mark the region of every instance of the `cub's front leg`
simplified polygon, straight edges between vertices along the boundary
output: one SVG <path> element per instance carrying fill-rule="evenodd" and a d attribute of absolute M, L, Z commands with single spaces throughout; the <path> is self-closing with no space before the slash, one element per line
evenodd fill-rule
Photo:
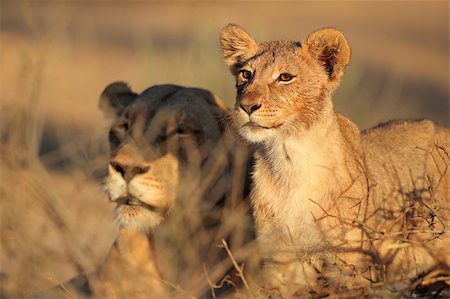
<path fill-rule="evenodd" d="M 272 261 L 263 263 L 262 276 L 263 283 L 262 287 L 267 295 L 272 298 L 294 298 L 307 295 L 311 292 L 315 292 L 319 293 L 326 285 L 326 279 L 322 276 L 318 267 L 321 263 L 319 258 L 314 258 L 315 261 L 303 261 L 299 260 L 287 262 L 276 262 Z"/>
<path fill-rule="evenodd" d="M 327 251 L 312 253 L 297 253 L 295 258 L 275 261 L 271 260 L 265 261 L 262 266 L 262 287 L 266 295 L 272 298 L 297 298 L 314 294 L 318 295 L 333 294 L 341 294 L 356 287 L 363 288 L 370 283 L 371 269 L 360 264 L 347 263 L 347 254 L 338 253 L 328 249 Z M 367 261 L 366 266 L 370 264 L 370 257 L 358 255 L 358 259 Z"/>

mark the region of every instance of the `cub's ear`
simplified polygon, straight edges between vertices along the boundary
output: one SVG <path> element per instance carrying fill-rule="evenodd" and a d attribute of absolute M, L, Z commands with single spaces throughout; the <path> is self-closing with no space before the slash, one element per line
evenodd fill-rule
<path fill-rule="evenodd" d="M 108 85 L 104 90 L 101 95 L 99 102 L 99 108 L 102 110 L 106 117 L 111 117 L 115 118 L 121 115 L 127 106 L 131 104 L 136 98 L 137 94 L 133 92 L 127 84 L 123 82 L 115 82 Z"/>
<path fill-rule="evenodd" d="M 258 49 L 258 44 L 244 29 L 239 26 L 235 24 L 229 24 L 223 28 L 221 33 L 220 40 L 221 46 L 225 60 L 228 65 L 232 67 L 236 67 L 255 55 Z"/>
<path fill-rule="evenodd" d="M 307 49 L 316 60 L 321 64 L 328 75 L 331 81 L 339 81 L 342 77 L 346 67 L 349 63 L 351 50 L 348 43 L 343 33 L 335 29 L 327 28 L 312 32 L 307 38 L 305 44 Z"/>

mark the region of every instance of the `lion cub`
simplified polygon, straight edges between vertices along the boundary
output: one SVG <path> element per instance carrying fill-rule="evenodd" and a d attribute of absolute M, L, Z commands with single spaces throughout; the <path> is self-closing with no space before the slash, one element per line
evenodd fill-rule
<path fill-rule="evenodd" d="M 426 120 L 418 121 L 389 122 L 361 133 L 354 123 L 336 112 L 333 107 L 332 94 L 339 84 L 350 58 L 350 49 L 344 34 L 334 29 L 323 29 L 310 34 L 303 42 L 277 41 L 258 43 L 238 25 L 230 24 L 223 29 L 220 41 L 225 59 L 236 79 L 237 99 L 233 114 L 233 125 L 242 138 L 255 145 L 255 165 L 251 197 L 257 229 L 257 239 L 264 256 L 264 288 L 268 293 L 289 297 L 303 294 L 308 291 L 336 293 L 364 287 L 373 282 L 382 282 L 394 286 L 435 267 L 448 269 L 450 240 L 448 231 L 450 194 L 448 173 L 450 141 L 449 130 Z"/>

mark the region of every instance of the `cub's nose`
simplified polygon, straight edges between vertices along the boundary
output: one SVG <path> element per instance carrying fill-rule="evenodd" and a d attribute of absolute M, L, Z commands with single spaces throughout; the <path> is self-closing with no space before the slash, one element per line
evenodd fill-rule
<path fill-rule="evenodd" d="M 251 104 L 241 103 L 240 106 L 240 108 L 244 110 L 248 115 L 251 115 L 252 113 L 260 108 L 261 108 L 261 104 L 249 103 Z"/>
<path fill-rule="evenodd" d="M 129 182 L 137 175 L 146 173 L 150 170 L 150 166 L 138 165 L 131 162 L 132 163 L 120 162 L 122 161 L 111 160 L 110 163 L 111 167 L 116 171 L 119 172 L 127 183 Z"/>

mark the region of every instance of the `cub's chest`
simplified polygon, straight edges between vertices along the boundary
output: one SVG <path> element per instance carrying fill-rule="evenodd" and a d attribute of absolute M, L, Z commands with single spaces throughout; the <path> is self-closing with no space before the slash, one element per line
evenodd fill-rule
<path fill-rule="evenodd" d="M 320 211 L 320 204 L 328 201 L 336 193 L 334 189 L 336 188 L 338 179 L 333 170 L 335 168 L 331 163 L 327 165 L 323 163 L 325 160 L 316 159 L 304 153 L 296 157 L 292 156 L 289 160 L 285 158 L 280 161 L 268 161 L 264 156 L 257 156 L 253 177 L 253 189 L 251 193 L 251 198 L 254 209 L 255 216 L 258 222 L 263 222 L 268 221 L 275 225 L 278 224 L 284 226 L 287 224 L 296 226 L 301 223 L 314 221 L 312 215 Z"/>

